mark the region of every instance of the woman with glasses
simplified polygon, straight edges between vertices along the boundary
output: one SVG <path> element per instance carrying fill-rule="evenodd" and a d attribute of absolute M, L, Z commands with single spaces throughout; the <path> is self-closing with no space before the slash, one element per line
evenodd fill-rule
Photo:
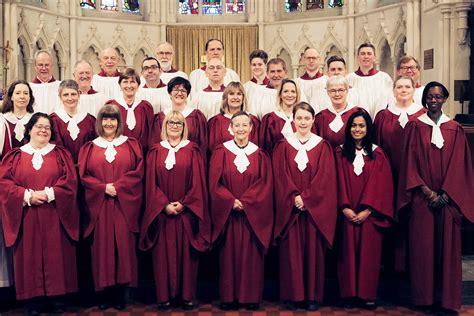
<path fill-rule="evenodd" d="M 79 237 L 79 213 L 76 202 L 77 180 L 76 171 L 70 153 L 61 147 L 50 143 L 55 137 L 53 121 L 46 113 L 35 113 L 25 126 L 25 137 L 28 143 L 11 151 L 4 157 L 0 171 L 0 204 L 6 246 L 12 249 L 14 261 L 14 277 L 17 300 L 28 300 L 27 305 L 30 313 L 37 314 L 49 307 L 48 312 L 63 313 L 65 306 L 61 298 L 64 294 L 77 291 L 76 262 L 75 242 Z"/>
<path fill-rule="evenodd" d="M 333 148 L 334 148 L 344 143 L 344 130 L 348 119 L 352 113 L 359 111 L 356 105 L 348 103 L 347 98 L 349 86 L 347 79 L 340 75 L 336 75 L 328 78 L 326 85 L 326 90 L 331 100 L 331 106 L 318 113 L 315 118 L 315 133 L 330 143 Z"/>
<path fill-rule="evenodd" d="M 146 207 L 142 222 L 140 238 L 140 249 L 152 251 L 153 266 L 156 283 L 156 292 L 158 304 L 158 310 L 163 311 L 171 308 L 171 302 L 179 302 L 184 310 L 193 310 L 197 283 L 197 277 L 200 252 L 206 250 L 210 244 L 210 218 L 208 210 L 208 196 L 206 182 L 205 163 L 199 147 L 194 143 L 187 139 L 188 132 L 185 118 L 180 111 L 172 110 L 164 118 L 162 129 L 162 141 L 154 145 L 147 156 L 146 197 Z"/>
<path fill-rule="evenodd" d="M 427 312 L 432 312 L 435 306 L 440 306 L 445 309 L 455 310 L 461 307 L 462 274 L 461 261 L 461 221 L 464 216 L 470 221 L 474 222 L 474 206 L 472 196 L 474 190 L 470 151 L 463 128 L 444 114 L 442 109 L 449 96 L 449 92 L 443 84 L 434 81 L 426 84 L 422 97 L 422 103 L 428 111 L 407 124 L 405 134 L 404 154 L 401 160 L 397 209 L 399 217 L 408 217 L 408 253 L 413 303 Z"/>
<path fill-rule="evenodd" d="M 163 122 L 167 114 L 172 111 L 180 111 L 185 118 L 188 131 L 188 139 L 198 145 L 202 152 L 205 154 L 207 150 L 208 143 L 207 120 L 204 114 L 199 110 L 188 105 L 188 97 L 191 90 L 191 85 L 189 81 L 181 77 L 175 77 L 169 81 L 167 89 L 171 99 L 172 106 L 169 108 L 155 115 L 154 130 L 154 135 L 153 139 L 155 144 L 161 142 L 161 137 Z"/>
<path fill-rule="evenodd" d="M 138 72 L 132 68 L 128 68 L 119 75 L 118 85 L 120 85 L 121 95 L 112 100 L 108 100 L 107 104 L 112 104 L 117 106 L 121 113 L 123 120 L 123 136 L 132 137 L 138 140 L 144 153 L 146 154 L 151 140 L 152 134 L 154 114 L 152 105 L 147 101 L 140 98 L 137 94 L 140 83 L 140 76 Z"/>
<path fill-rule="evenodd" d="M 83 224 L 84 238 L 90 242 L 93 278 L 96 291 L 101 291 L 99 297 L 99 309 L 104 310 L 111 306 L 118 310 L 123 310 L 126 304 L 125 293 L 125 286 L 136 287 L 138 275 L 137 267 L 136 245 L 139 229 L 138 220 L 142 202 L 142 195 L 144 164 L 141 146 L 138 141 L 134 138 L 123 135 L 125 129 L 122 119 L 121 110 L 115 105 L 107 104 L 99 111 L 96 122 L 96 129 L 99 136 L 92 141 L 85 144 L 80 150 L 78 162 L 81 182 L 84 187 L 86 204 Z"/>

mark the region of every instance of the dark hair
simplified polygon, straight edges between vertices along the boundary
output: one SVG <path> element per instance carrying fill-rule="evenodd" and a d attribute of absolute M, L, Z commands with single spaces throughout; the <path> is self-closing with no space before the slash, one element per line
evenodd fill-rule
<path fill-rule="evenodd" d="M 231 125 L 233 122 L 234 118 L 238 117 L 239 116 L 245 116 L 249 118 L 250 124 L 251 125 L 252 125 L 252 121 L 250 116 L 247 112 L 243 111 L 239 111 L 235 113 L 234 113 L 231 118 Z"/>
<path fill-rule="evenodd" d="M 442 89 L 444 97 L 447 99 L 449 96 L 449 92 L 446 87 L 442 84 L 438 82 L 434 81 L 430 81 L 425 87 L 423 91 L 422 97 L 421 102 L 422 100 L 422 104 L 426 109 L 426 100 L 428 93 L 429 89 L 435 87 L 439 87 Z"/>
<path fill-rule="evenodd" d="M 375 47 L 373 44 L 366 42 L 367 43 L 363 43 L 358 47 L 357 51 L 357 55 L 359 55 L 360 50 L 363 48 L 372 48 L 372 49 L 374 53 L 374 56 L 376 52 Z"/>
<path fill-rule="evenodd" d="M 365 119 L 367 130 L 367 134 L 362 140 L 362 147 L 367 154 L 367 155 L 372 161 L 373 157 L 373 152 L 372 147 L 374 139 L 374 130 L 372 120 L 369 114 L 362 108 L 358 108 L 357 112 L 354 112 L 349 118 L 346 125 L 345 130 L 345 138 L 344 143 L 342 148 L 342 152 L 343 156 L 347 158 L 350 162 L 354 162 L 355 156 L 356 145 L 351 133 L 351 129 L 353 122 L 356 117 L 362 117 Z"/>
<path fill-rule="evenodd" d="M 224 49 L 224 45 L 222 41 L 218 39 L 212 38 L 208 40 L 207 40 L 205 44 L 205 51 L 209 50 L 208 49 L 208 45 L 209 47 L 210 42 L 214 41 L 218 41 L 221 44 L 222 48 L 223 49 Z"/>
<path fill-rule="evenodd" d="M 187 91 L 188 97 L 191 91 L 191 85 L 189 81 L 189 80 L 179 76 L 172 79 L 168 82 L 167 88 L 168 94 L 172 94 L 171 93 L 175 86 L 177 86 L 182 85 L 185 89 Z"/>
<path fill-rule="evenodd" d="M 102 120 L 108 118 L 116 119 L 118 124 L 117 125 L 117 129 L 115 137 L 116 138 L 122 135 L 123 133 L 123 125 L 121 113 L 117 106 L 116 106 L 112 104 L 105 104 L 98 112 L 95 126 L 97 135 L 101 136 L 101 138 L 104 134 L 103 131 Z"/>
<path fill-rule="evenodd" d="M 254 58 L 259 58 L 263 60 L 265 64 L 267 63 L 268 59 L 268 53 L 263 50 L 255 50 L 250 53 L 249 58 L 250 64 Z"/>
<path fill-rule="evenodd" d="M 19 84 L 23 84 L 27 86 L 29 91 L 30 97 L 29 103 L 28 104 L 26 108 L 27 113 L 32 113 L 34 112 L 33 105 L 35 101 L 35 99 L 31 87 L 27 81 L 23 80 L 17 80 L 12 83 L 9 87 L 4 98 L 1 111 L 2 113 L 13 112 L 14 107 L 12 99 L 13 94 L 15 87 Z"/>
<path fill-rule="evenodd" d="M 342 62 L 346 67 L 346 63 L 344 59 L 345 58 L 335 55 L 334 55 L 330 57 L 329 58 L 327 61 L 327 67 L 329 68 L 331 63 L 336 62 Z"/>
<path fill-rule="evenodd" d="M 120 84 L 123 80 L 127 79 L 134 78 L 136 82 L 140 85 L 140 76 L 135 69 L 131 68 L 127 68 L 121 73 L 120 74 L 118 82 Z"/>
<path fill-rule="evenodd" d="M 48 120 L 50 124 L 50 141 L 55 141 L 56 137 L 56 133 L 55 132 L 53 119 L 48 115 L 46 113 L 38 112 L 34 114 L 33 114 L 29 121 L 28 122 L 25 126 L 25 131 L 24 135 L 25 139 L 29 142 L 31 138 L 30 133 L 33 127 L 38 121 L 40 118 L 44 118 Z"/>
<path fill-rule="evenodd" d="M 146 61 L 153 60 L 157 62 L 158 68 L 162 69 L 161 68 L 161 66 L 158 60 L 154 57 L 150 56 L 151 57 L 145 57 L 147 58 L 143 59 L 142 64 L 142 70 L 143 68 L 143 63 Z"/>
<path fill-rule="evenodd" d="M 397 63 L 397 70 L 400 70 L 402 64 L 405 64 L 413 60 L 416 64 L 417 69 L 420 69 L 420 65 L 417 59 L 412 56 L 407 55 L 400 58 Z"/>
<path fill-rule="evenodd" d="M 294 106 L 292 112 L 293 116 L 293 120 L 295 117 L 295 113 L 296 115 L 297 110 L 304 110 L 310 112 L 313 118 L 315 117 L 315 111 L 314 109 L 309 103 L 305 102 L 299 102 Z"/>

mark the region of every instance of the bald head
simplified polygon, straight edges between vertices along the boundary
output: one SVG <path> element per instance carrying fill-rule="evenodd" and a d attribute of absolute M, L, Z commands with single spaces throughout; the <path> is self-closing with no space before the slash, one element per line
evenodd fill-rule
<path fill-rule="evenodd" d="M 99 59 L 100 65 L 102 69 L 106 74 L 108 76 L 114 76 L 118 68 L 119 62 L 120 64 L 120 57 L 117 51 L 113 48 L 107 48 L 103 50 L 102 50 L 99 55 Z"/>
<path fill-rule="evenodd" d="M 168 42 L 163 42 L 159 44 L 157 49 L 156 56 L 158 60 L 163 71 L 168 71 L 171 69 L 173 61 L 174 55 L 174 49 L 172 45 Z"/>
<path fill-rule="evenodd" d="M 35 68 L 36 76 L 39 80 L 43 82 L 47 82 L 52 78 L 53 74 L 53 65 L 52 58 L 51 54 L 47 51 L 42 50 L 35 53 Z"/>
<path fill-rule="evenodd" d="M 206 67 L 206 75 L 211 85 L 219 86 L 223 84 L 224 82 L 224 78 L 226 71 L 225 65 L 224 64 L 220 58 L 212 58 L 207 62 Z"/>

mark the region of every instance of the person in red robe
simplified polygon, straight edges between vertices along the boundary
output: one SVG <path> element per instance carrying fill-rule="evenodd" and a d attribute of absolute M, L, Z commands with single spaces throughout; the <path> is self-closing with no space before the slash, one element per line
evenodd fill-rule
<path fill-rule="evenodd" d="M 136 287 L 138 275 L 137 268 L 136 246 L 139 229 L 138 219 L 142 200 L 144 165 L 141 146 L 137 140 L 122 134 L 124 127 L 120 111 L 116 105 L 105 105 L 98 113 L 96 124 L 99 137 L 87 143 L 80 149 L 78 162 L 80 178 L 85 191 L 85 207 L 83 224 L 84 238 L 90 240 L 93 278 L 96 291 L 102 291 L 100 299 L 99 308 L 103 310 L 111 306 L 118 310 L 124 309 L 126 304 L 125 295 L 125 286 Z"/>
<path fill-rule="evenodd" d="M 113 104 L 117 106 L 121 113 L 123 120 L 123 135 L 137 139 L 141 146 L 144 154 L 146 154 L 152 138 L 154 114 L 152 105 L 148 101 L 140 99 L 137 95 L 138 89 L 140 85 L 140 74 L 131 68 L 127 68 L 124 72 L 120 74 L 118 82 L 121 90 L 121 95 L 112 100 L 107 101 L 107 104 Z"/>
<path fill-rule="evenodd" d="M 181 112 L 172 110 L 165 118 L 162 129 L 162 141 L 152 147 L 147 157 L 146 196 L 146 207 L 143 217 L 139 244 L 141 250 L 151 250 L 152 256 L 158 306 L 159 311 L 168 310 L 171 306 L 170 300 L 181 300 L 183 310 L 192 310 L 194 306 L 200 252 L 204 251 L 209 247 L 211 239 L 211 230 L 210 215 L 208 211 L 208 197 L 204 159 L 198 146 L 187 139 L 186 119 Z"/>
<path fill-rule="evenodd" d="M 79 85 L 73 80 L 66 80 L 61 82 L 59 89 L 59 95 L 63 108 L 57 110 L 51 114 L 55 126 L 56 138 L 55 143 L 67 149 L 72 155 L 75 163 L 77 163 L 78 156 L 80 148 L 87 142 L 96 138 L 95 125 L 95 118 L 90 114 L 78 108 L 80 94 Z"/>
<path fill-rule="evenodd" d="M 274 148 L 272 157 L 275 186 L 276 213 L 275 217 L 274 236 L 275 240 L 280 246 L 280 298 L 286 301 L 286 307 L 291 310 L 297 309 L 297 302 L 304 301 L 304 307 L 310 311 L 317 310 L 319 302 L 323 299 L 325 248 L 332 248 L 337 216 L 337 196 L 336 171 L 333 152 L 329 143 L 311 132 L 314 121 L 315 110 L 307 103 L 301 102 L 293 107 L 293 119 L 297 130 L 294 135 L 283 139 Z"/>
<path fill-rule="evenodd" d="M 381 148 L 373 144 L 373 125 L 369 115 L 364 109 L 359 109 L 349 117 L 345 130 L 345 140 L 343 145 L 336 148 L 335 152 L 338 174 L 338 207 L 341 212 L 339 234 L 340 243 L 337 266 L 340 294 L 348 308 L 360 302 L 362 307 L 372 311 L 376 309 L 375 299 L 379 275 L 382 245 L 382 238 L 383 228 L 388 227 L 394 217 L 393 200 L 393 188 L 390 164 Z"/>
<path fill-rule="evenodd" d="M 14 276 L 17 299 L 24 300 L 28 299 L 29 313 L 39 314 L 47 303 L 52 304 L 49 312 L 62 313 L 65 307 L 59 296 L 77 291 L 76 263 L 75 258 L 75 243 L 79 236 L 79 213 L 76 203 L 77 178 L 72 157 L 68 152 L 60 147 L 50 143 L 54 138 L 54 127 L 52 119 L 43 113 L 35 113 L 25 127 L 25 137 L 29 142 L 21 147 L 12 150 L 4 157 L 0 170 L 0 202 L 5 245 L 12 248 L 14 263 Z M 47 302 L 40 298 L 49 297 Z"/>
<path fill-rule="evenodd" d="M 212 153 L 217 146 L 227 141 L 234 139 L 234 134 L 230 126 L 232 116 L 239 111 L 244 111 L 248 113 L 248 108 L 245 90 L 242 84 L 238 82 L 231 82 L 224 91 L 222 98 L 222 102 L 220 110 L 220 113 L 211 118 L 208 122 L 209 136 L 209 149 Z M 256 116 L 249 114 L 252 122 L 252 129 L 248 139 L 255 144 L 258 144 L 258 134 L 260 122 Z"/>
<path fill-rule="evenodd" d="M 344 142 L 344 133 L 347 120 L 354 112 L 358 111 L 358 107 L 356 105 L 348 103 L 347 99 L 349 84 L 346 78 L 341 75 L 336 75 L 328 78 L 326 85 L 326 90 L 332 105 L 318 113 L 315 118 L 314 129 L 315 133 L 330 143 L 333 148 L 343 144 Z"/>
<path fill-rule="evenodd" d="M 180 77 L 175 77 L 169 81 L 167 89 L 171 99 L 172 106 L 169 108 L 155 115 L 153 143 L 155 144 L 161 142 L 161 137 L 163 122 L 167 114 L 171 111 L 175 110 L 181 112 L 185 118 L 188 131 L 188 139 L 198 145 L 204 155 L 205 155 L 208 147 L 208 131 L 207 120 L 204 114 L 199 110 L 187 105 L 189 93 L 191 92 L 191 84 L 187 79 Z"/>
<path fill-rule="evenodd" d="M 466 217 L 470 222 L 474 222 L 474 206 L 472 202 L 472 195 L 474 191 L 473 177 L 469 147 L 464 131 L 458 123 L 448 118 L 441 109 L 449 96 L 449 91 L 440 83 L 430 81 L 423 90 L 422 103 L 429 111 L 407 124 L 403 151 L 404 155 L 401 165 L 398 192 L 397 217 L 408 216 L 408 254 L 413 303 L 425 311 L 432 311 L 434 304 L 439 304 L 443 308 L 452 310 L 461 308 L 462 273 L 461 250 L 461 217 Z"/>
<path fill-rule="evenodd" d="M 273 111 L 264 115 L 260 127 L 259 134 L 260 148 L 264 149 L 270 156 L 274 147 L 282 138 L 293 135 L 296 130 L 293 120 L 293 108 L 300 100 L 301 92 L 294 80 L 284 78 L 278 91 L 276 109 Z"/>
<path fill-rule="evenodd" d="M 245 304 L 247 310 L 257 310 L 262 299 L 264 268 L 264 256 L 270 245 L 273 223 L 273 187 L 271 163 L 266 153 L 255 144 L 249 140 L 253 126 L 251 117 L 247 112 L 239 111 L 232 116 L 231 123 L 231 128 L 235 138 L 217 146 L 210 161 L 209 184 L 211 195 L 211 212 L 213 220 L 213 242 L 218 241 L 219 257 L 221 310 L 227 310 L 238 307 L 237 303 Z"/>

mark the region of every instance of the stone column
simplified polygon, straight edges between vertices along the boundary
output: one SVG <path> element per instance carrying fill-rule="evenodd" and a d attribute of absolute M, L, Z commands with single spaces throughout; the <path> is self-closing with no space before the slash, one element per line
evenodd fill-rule
<path fill-rule="evenodd" d="M 167 14 L 167 4 L 171 6 L 173 2 L 169 1 L 160 1 L 160 41 L 158 42 L 165 41 L 166 39 L 166 32 Z M 174 2 L 175 4 L 177 3 L 175 2 Z"/>
<path fill-rule="evenodd" d="M 71 16 L 69 20 L 69 44 L 70 58 L 69 62 L 71 66 L 71 73 L 67 75 L 72 75 L 73 70 L 72 68 L 80 57 L 78 53 L 77 40 L 77 21 L 76 17 L 78 12 L 80 9 L 80 7 L 78 3 L 72 3 L 71 1 L 70 6 L 70 16 Z"/>
<path fill-rule="evenodd" d="M 25 77 L 27 81 L 33 79 L 32 73 L 31 73 L 33 62 L 34 64 L 34 59 L 30 58 L 24 58 L 23 60 L 25 71 Z"/>
<path fill-rule="evenodd" d="M 154 23 L 156 22 L 158 18 L 156 10 L 156 1 L 152 0 L 150 0 L 148 1 L 149 9 L 149 21 Z"/>
<path fill-rule="evenodd" d="M 413 56 L 418 59 L 417 60 L 421 61 L 421 6 L 421 1 L 419 0 L 414 0 L 413 3 L 413 22 L 414 26 L 413 31 Z"/>
<path fill-rule="evenodd" d="M 408 55 L 414 55 L 414 11 L 413 13 L 414 9 L 413 1 L 411 0 L 406 2 L 406 32 L 407 44 L 405 53 Z"/>
<path fill-rule="evenodd" d="M 450 88 L 451 84 L 450 71 L 450 28 L 451 8 L 447 5 L 441 7 L 441 9 L 443 29 L 442 40 L 439 42 L 438 47 L 442 46 L 443 51 L 442 58 L 442 82 L 452 91 Z M 447 101 L 449 102 L 447 111 L 450 115 L 452 112 L 452 102 Z"/>
<path fill-rule="evenodd" d="M 265 41 L 264 30 L 265 26 L 264 25 L 264 15 L 265 5 L 264 1 L 260 0 L 258 1 L 254 0 L 258 3 L 257 11 L 258 19 L 257 21 L 258 25 L 258 48 L 260 49 L 264 49 L 265 45 Z"/>
<path fill-rule="evenodd" d="M 10 46 L 12 50 L 10 52 L 10 58 L 9 67 L 10 75 L 9 82 L 13 80 L 14 78 L 18 78 L 18 66 L 17 68 L 18 60 L 18 55 L 19 55 L 17 42 L 18 36 L 18 5 L 16 2 L 12 2 L 10 8 Z M 31 78 L 27 78 L 28 81 Z"/>
<path fill-rule="evenodd" d="M 10 3 L 6 1 L 3 5 L 3 9 L 4 9 L 3 13 L 4 25 L 3 36 L 4 34 L 2 46 L 4 50 L 2 51 L 4 56 L 2 62 L 3 67 L 2 71 L 4 76 L 3 80 L 5 83 L 5 87 L 6 89 L 8 83 L 11 82 L 11 77 L 9 68 L 10 62 L 8 63 L 4 63 L 5 60 L 6 62 L 6 56 L 11 56 L 11 52 L 6 49 L 7 45 L 7 44 L 11 46 L 12 45 L 10 39 Z"/>
<path fill-rule="evenodd" d="M 347 64 L 346 69 L 348 74 L 349 73 L 356 68 L 355 61 L 355 54 L 356 50 L 355 45 L 355 19 L 354 15 L 355 9 L 354 1 L 348 1 L 347 6 L 348 7 L 346 12 L 347 16 L 347 51 L 348 51 L 346 60 Z"/>

